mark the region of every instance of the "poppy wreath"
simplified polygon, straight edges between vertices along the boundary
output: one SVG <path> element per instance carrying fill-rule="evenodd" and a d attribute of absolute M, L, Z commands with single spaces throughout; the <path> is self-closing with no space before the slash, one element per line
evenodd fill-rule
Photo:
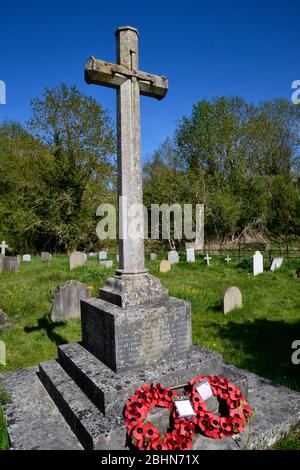
<path fill-rule="evenodd" d="M 220 378 L 216 376 L 200 376 L 191 380 L 185 390 L 186 393 L 190 395 L 192 404 L 196 415 L 196 423 L 203 434 L 214 439 L 219 439 L 232 436 L 243 431 L 252 414 L 252 409 L 247 403 L 240 390 L 234 384 L 229 382 L 226 378 Z M 226 406 L 227 411 L 226 416 L 221 416 L 215 415 L 207 410 L 204 402 L 194 386 L 198 382 L 203 379 L 207 379 L 212 389 L 213 395 L 221 399 Z"/>
<path fill-rule="evenodd" d="M 141 450 L 186 450 L 191 447 L 197 420 L 183 419 L 178 418 L 173 400 L 178 394 L 174 391 L 167 388 L 163 388 L 161 384 L 153 385 L 150 386 L 146 384 L 136 390 L 129 400 L 125 407 L 124 415 L 128 435 L 131 439 L 132 445 Z M 157 427 L 147 420 L 147 416 L 150 410 L 155 407 L 167 408 L 173 416 L 173 429 L 164 434 L 160 433 Z"/>

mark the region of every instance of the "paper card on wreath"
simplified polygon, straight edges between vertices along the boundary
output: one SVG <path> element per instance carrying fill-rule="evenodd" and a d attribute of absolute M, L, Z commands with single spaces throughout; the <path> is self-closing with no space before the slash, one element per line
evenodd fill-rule
<path fill-rule="evenodd" d="M 189 398 L 185 396 L 181 396 L 183 397 L 175 397 L 174 399 L 174 403 L 177 411 L 180 418 L 188 418 L 196 415 L 191 402 Z"/>
<path fill-rule="evenodd" d="M 213 394 L 211 387 L 207 379 L 203 379 L 193 385 L 201 397 L 205 402 L 207 409 L 211 411 L 216 411 L 219 407 L 219 403 L 217 399 Z"/>

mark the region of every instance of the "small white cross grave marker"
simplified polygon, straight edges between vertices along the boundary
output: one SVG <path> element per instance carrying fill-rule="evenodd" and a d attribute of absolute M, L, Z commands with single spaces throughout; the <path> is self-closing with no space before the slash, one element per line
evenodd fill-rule
<path fill-rule="evenodd" d="M 226 256 L 225 260 L 227 264 L 231 261 L 231 259 L 228 254 L 227 257 Z"/>
<path fill-rule="evenodd" d="M 5 251 L 7 247 L 8 249 L 8 246 L 5 241 L 2 241 L 1 246 L 0 244 L 1 250 L 1 255 L 5 256 Z"/>
<path fill-rule="evenodd" d="M 210 254 L 206 254 L 206 257 L 205 255 L 204 259 L 207 263 L 207 266 L 210 266 L 210 261 L 212 258 L 208 255 Z"/>

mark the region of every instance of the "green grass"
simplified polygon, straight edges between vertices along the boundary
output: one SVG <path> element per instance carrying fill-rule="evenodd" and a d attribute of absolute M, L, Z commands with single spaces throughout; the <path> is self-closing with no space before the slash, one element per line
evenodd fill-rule
<path fill-rule="evenodd" d="M 226 361 L 254 372 L 296 390 L 300 390 L 300 366 L 293 365 L 291 361 L 292 350 L 291 345 L 295 339 L 300 339 L 300 279 L 294 278 L 293 271 L 299 266 L 286 262 L 281 269 L 273 274 L 268 272 L 256 277 L 251 276 L 251 259 L 227 264 L 215 258 L 209 268 L 199 258 L 195 264 L 178 263 L 169 273 L 162 274 L 157 271 L 158 262 L 148 263 L 150 270 L 162 280 L 172 296 L 188 299 L 192 302 L 193 318 L 193 342 L 203 346 L 220 352 Z M 20 274 L 0 274 L 0 307 L 7 313 L 15 328 L 0 331 L 0 339 L 5 341 L 7 350 L 7 367 L 0 366 L 0 372 L 26 367 L 57 357 L 57 344 L 80 340 L 81 335 L 80 320 L 75 320 L 67 324 L 52 324 L 49 315 L 51 300 L 50 291 L 58 285 L 70 279 L 77 279 L 93 287 L 95 296 L 111 271 L 99 266 L 96 259 L 89 260 L 85 266 L 70 272 L 68 268 L 68 258 L 64 256 L 55 256 L 50 266 L 42 263 L 39 257 L 33 257 L 32 262 L 27 264 L 22 263 Z M 243 293 L 244 307 L 225 316 L 221 313 L 220 302 L 223 290 L 230 285 L 237 285 Z M 278 444 L 279 448 L 295 448 L 300 449 L 299 434 L 287 438 Z M 7 443 L 0 412 L 0 448 L 5 448 Z"/>

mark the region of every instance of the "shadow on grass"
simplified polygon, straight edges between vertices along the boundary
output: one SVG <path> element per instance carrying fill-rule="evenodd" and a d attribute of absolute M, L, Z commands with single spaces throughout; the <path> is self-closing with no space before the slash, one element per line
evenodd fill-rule
<path fill-rule="evenodd" d="M 62 322 L 54 323 L 49 319 L 50 318 L 46 316 L 37 320 L 38 324 L 37 326 L 31 327 L 24 327 L 24 332 L 26 333 L 30 333 L 43 330 L 45 331 L 50 341 L 55 343 L 57 346 L 62 344 L 66 344 L 68 342 L 66 338 L 55 331 L 55 329 L 66 325 Z"/>
<path fill-rule="evenodd" d="M 252 322 L 240 323 L 230 322 L 225 326 L 215 326 L 218 336 L 226 340 L 236 352 L 240 351 L 238 366 L 256 373 L 257 374 L 294 389 L 300 391 L 300 365 L 293 365 L 291 358 L 293 352 L 292 345 L 293 341 L 300 338 L 300 322 L 296 323 L 287 323 L 283 321 L 272 321 L 265 319 L 257 319 Z"/>

